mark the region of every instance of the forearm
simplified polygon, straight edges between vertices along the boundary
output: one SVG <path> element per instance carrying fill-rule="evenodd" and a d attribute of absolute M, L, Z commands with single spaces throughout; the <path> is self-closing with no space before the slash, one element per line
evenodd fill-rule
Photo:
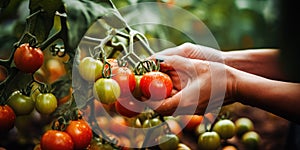
<path fill-rule="evenodd" d="M 232 88 L 234 95 L 235 100 L 244 104 L 260 108 L 292 121 L 300 123 L 300 113 L 299 108 L 300 102 L 300 84 L 296 83 L 292 83 L 272 80 L 247 73 L 241 71 L 235 70 L 234 77 L 234 82 Z"/>
<path fill-rule="evenodd" d="M 273 49 L 260 49 L 256 50 L 245 50 L 235 51 L 223 52 L 224 60 L 226 65 L 230 66 L 239 70 L 240 70 L 267 78 L 279 80 L 287 80 L 281 68 L 280 63 L 278 58 L 279 56 L 279 50 Z"/>

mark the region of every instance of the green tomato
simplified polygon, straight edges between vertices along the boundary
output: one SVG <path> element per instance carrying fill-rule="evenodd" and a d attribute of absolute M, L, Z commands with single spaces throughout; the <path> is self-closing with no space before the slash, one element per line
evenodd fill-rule
<path fill-rule="evenodd" d="M 100 60 L 95 59 L 91 57 L 84 57 L 80 62 L 78 66 L 79 73 L 82 77 L 84 79 L 88 81 L 94 81 L 101 77 L 102 76 L 103 64 Z"/>
<path fill-rule="evenodd" d="M 156 118 L 151 118 L 153 119 L 148 119 L 144 121 L 142 126 L 144 127 L 142 128 L 150 128 L 158 125 L 162 123 L 162 121 L 160 119 Z"/>
<path fill-rule="evenodd" d="M 31 97 L 24 95 L 19 91 L 14 91 L 10 97 L 9 96 L 8 104 L 14 111 L 16 115 L 26 115 L 30 114 L 33 110 L 35 105 L 34 102 Z"/>
<path fill-rule="evenodd" d="M 223 119 L 218 121 L 217 121 L 215 125 L 213 127 L 213 131 L 217 132 L 222 139 L 228 139 L 234 136 L 236 132 L 235 133 L 236 128 L 234 123 L 231 120 L 227 119 Z"/>
<path fill-rule="evenodd" d="M 178 146 L 179 142 L 179 138 L 174 134 L 167 134 L 160 136 L 158 139 L 159 144 L 159 148 L 162 150 L 176 150 Z"/>
<path fill-rule="evenodd" d="M 57 107 L 57 100 L 55 96 L 51 93 L 41 93 L 37 96 L 36 100 L 35 107 L 38 112 L 42 114 L 50 114 L 54 112 Z"/>
<path fill-rule="evenodd" d="M 95 98 L 99 100 L 101 103 L 106 104 L 111 104 L 117 101 L 117 97 L 118 99 L 121 93 L 121 90 L 119 85 L 115 80 L 108 78 L 100 78 L 94 83 L 94 87 L 93 91 Z"/>
<path fill-rule="evenodd" d="M 249 131 L 250 131 L 254 130 L 254 126 L 252 121 L 248 118 L 244 117 L 240 118 L 239 118 L 235 121 L 236 131 L 236 132 L 238 136 L 242 136 L 245 133 Z"/>
<path fill-rule="evenodd" d="M 210 132 L 206 132 L 200 135 L 198 139 L 198 144 L 201 149 L 210 150 L 215 150 L 219 148 L 221 144 L 221 140 L 220 137 L 216 132 L 212 131 Z"/>
<path fill-rule="evenodd" d="M 245 146 L 249 148 L 250 149 L 257 149 L 257 148 L 259 145 L 260 139 L 261 139 L 258 133 L 254 131 L 249 131 L 245 133 L 244 133 L 242 137 L 242 143 L 246 145 Z"/>

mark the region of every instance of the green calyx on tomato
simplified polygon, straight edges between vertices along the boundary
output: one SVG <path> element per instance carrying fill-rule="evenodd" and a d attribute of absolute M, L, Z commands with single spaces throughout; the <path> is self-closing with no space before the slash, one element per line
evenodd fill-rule
<path fill-rule="evenodd" d="M 26 73 L 33 73 L 39 69 L 43 64 L 44 60 L 44 55 L 41 49 L 39 48 L 30 46 L 29 43 L 24 43 L 19 46 L 14 53 L 14 62 L 17 68 L 22 71 Z"/>
<path fill-rule="evenodd" d="M 78 66 L 79 73 L 83 79 L 87 80 L 88 81 L 94 81 L 102 77 L 103 63 L 99 60 L 95 59 L 91 57 L 84 57 L 80 62 Z"/>
<path fill-rule="evenodd" d="M 26 115 L 30 114 L 33 110 L 35 106 L 35 104 L 33 100 L 30 96 L 25 95 L 21 92 L 20 91 L 16 91 L 12 93 L 8 100 L 8 104 L 14 111 L 16 115 Z"/>
<path fill-rule="evenodd" d="M 111 104 L 117 101 L 117 98 L 119 98 L 121 92 L 119 84 L 114 80 L 110 78 L 99 78 L 94 84 L 93 91 L 94 97 L 102 103 L 107 104 Z"/>
<path fill-rule="evenodd" d="M 35 107 L 38 112 L 42 114 L 47 114 L 45 115 L 53 113 L 56 109 L 58 104 L 57 105 L 57 100 L 55 96 L 51 93 L 40 93 L 36 98 Z"/>

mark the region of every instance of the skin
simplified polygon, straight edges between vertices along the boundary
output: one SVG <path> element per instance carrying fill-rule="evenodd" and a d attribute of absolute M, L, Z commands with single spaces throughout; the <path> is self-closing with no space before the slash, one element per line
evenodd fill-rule
<path fill-rule="evenodd" d="M 162 59 L 165 61 L 161 65 L 161 70 L 169 74 L 172 79 L 174 86 L 172 96 L 162 101 L 154 102 L 148 102 L 148 105 L 160 113 L 164 115 L 184 114 L 203 114 L 207 108 L 208 104 L 224 100 L 223 106 L 237 102 L 248 105 L 260 108 L 297 123 L 300 123 L 300 114 L 298 107 L 300 96 L 300 84 L 291 82 L 283 72 L 278 58 L 280 53 L 278 49 L 245 50 L 224 52 L 203 46 L 187 43 L 160 52 L 150 57 Z M 212 111 L 220 106 L 216 104 L 211 107 Z M 220 87 L 213 87 L 212 82 L 218 83 Z M 184 110 L 195 108 L 193 112 Z M 180 108 L 180 112 L 175 111 Z M 214 95 L 220 95 L 219 97 Z"/>

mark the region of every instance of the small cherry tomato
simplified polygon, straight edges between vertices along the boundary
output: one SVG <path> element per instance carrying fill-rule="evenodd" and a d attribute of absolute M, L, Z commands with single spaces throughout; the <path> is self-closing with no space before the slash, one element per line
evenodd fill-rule
<path fill-rule="evenodd" d="M 84 57 L 80 62 L 78 66 L 79 73 L 83 79 L 87 80 L 88 81 L 94 81 L 98 79 L 103 76 L 102 75 L 103 63 L 99 60 L 95 59 L 91 57 Z"/>
<path fill-rule="evenodd" d="M 221 143 L 221 140 L 219 136 L 216 132 L 212 131 L 210 132 L 205 132 L 199 136 L 198 140 L 198 144 L 201 149 L 214 150 L 215 150 L 220 147 Z"/>
<path fill-rule="evenodd" d="M 57 105 L 57 100 L 55 96 L 51 93 L 41 93 L 37 96 L 36 100 L 35 105 L 36 110 L 40 113 L 43 114 L 49 114 L 53 113 L 56 109 L 58 104 Z"/>
<path fill-rule="evenodd" d="M 47 132 L 43 134 L 40 142 L 41 148 L 43 150 L 73 150 L 74 148 L 74 144 L 71 137 L 68 133 L 62 131 L 54 130 L 48 130 Z"/>
<path fill-rule="evenodd" d="M 13 110 L 10 106 L 6 105 L 2 105 L 4 106 L 0 106 L 0 133 L 3 132 L 7 132 L 14 127 L 14 123 L 15 123 L 16 116 Z"/>
<path fill-rule="evenodd" d="M 115 102 L 120 95 L 120 87 L 116 81 L 112 79 L 108 78 L 99 78 L 94 84 L 93 92 L 96 99 L 97 99 L 102 103 L 107 104 L 111 104 Z"/>
<path fill-rule="evenodd" d="M 30 43 L 24 43 L 18 47 L 14 53 L 14 62 L 17 68 L 22 71 L 26 73 L 33 73 L 39 69 L 43 64 L 44 59 L 44 55 L 40 48 L 31 47 L 29 44 Z"/>
<path fill-rule="evenodd" d="M 142 112 L 145 108 L 145 107 L 144 103 L 141 102 L 136 100 L 132 97 L 122 97 L 124 98 L 120 98 L 116 101 L 115 106 L 116 111 L 121 115 L 130 118 L 136 116 Z"/>
<path fill-rule="evenodd" d="M 87 147 L 90 143 L 92 139 L 93 133 L 92 135 L 92 130 L 88 124 L 88 123 L 83 120 L 78 120 L 76 121 L 74 120 L 70 122 L 70 123 L 67 127 L 65 131 L 66 132 L 70 135 L 74 143 L 74 149 L 83 149 Z"/>
<path fill-rule="evenodd" d="M 150 99 L 151 100 L 161 100 L 166 98 L 170 96 L 173 86 L 171 78 L 166 74 L 158 71 L 151 71 L 153 72 L 148 72 L 143 75 L 140 81 L 140 87 L 142 92 L 145 97 Z"/>
<path fill-rule="evenodd" d="M 35 106 L 35 104 L 31 97 L 29 96 L 24 95 L 19 91 L 14 91 L 10 97 L 9 96 L 8 104 L 14 111 L 16 115 L 25 115 L 30 114 L 33 110 Z"/>
<path fill-rule="evenodd" d="M 179 138 L 174 134 L 167 134 L 160 136 L 158 139 L 159 148 L 162 150 L 176 150 L 178 146 L 179 142 Z"/>
<path fill-rule="evenodd" d="M 238 118 L 235 122 L 236 130 L 237 135 L 240 136 L 241 136 L 245 133 L 249 131 L 255 130 L 254 129 L 254 125 L 252 121 L 248 118 L 244 117 L 240 117 L 242 118 Z"/>
<path fill-rule="evenodd" d="M 158 125 L 162 123 L 162 121 L 160 119 L 156 118 L 151 118 L 153 119 L 148 119 L 144 121 L 142 127 L 145 128 L 150 128 Z"/>
<path fill-rule="evenodd" d="M 126 67 L 118 67 L 112 70 L 112 79 L 116 80 L 117 81 L 119 85 L 121 90 L 121 94 L 120 96 L 122 97 L 126 96 L 131 95 L 131 94 L 134 90 L 136 85 L 135 76 L 134 72 L 130 69 Z"/>
<path fill-rule="evenodd" d="M 228 139 L 234 136 L 236 132 L 236 128 L 234 123 L 231 120 L 227 119 L 223 119 L 219 120 L 215 123 L 213 127 L 213 131 L 217 132 L 219 134 L 220 138 L 224 139 Z"/>
<path fill-rule="evenodd" d="M 242 137 L 242 143 L 247 147 L 250 149 L 257 149 L 261 140 L 260 136 L 257 132 L 253 131 L 249 131 L 245 133 L 244 133 Z"/>

